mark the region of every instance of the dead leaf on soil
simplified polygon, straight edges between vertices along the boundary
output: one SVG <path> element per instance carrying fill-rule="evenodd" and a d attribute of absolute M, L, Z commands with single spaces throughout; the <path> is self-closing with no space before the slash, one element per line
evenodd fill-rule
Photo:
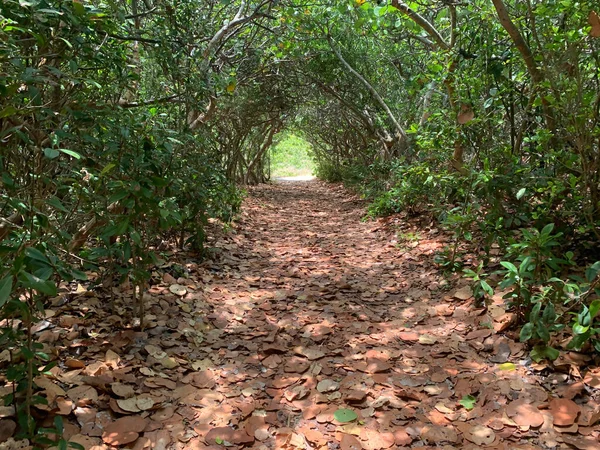
<path fill-rule="evenodd" d="M 567 399 L 553 399 L 550 403 L 549 408 L 554 420 L 554 425 L 559 426 L 569 426 L 574 424 L 578 416 L 581 411 L 581 407 L 571 400 Z"/>

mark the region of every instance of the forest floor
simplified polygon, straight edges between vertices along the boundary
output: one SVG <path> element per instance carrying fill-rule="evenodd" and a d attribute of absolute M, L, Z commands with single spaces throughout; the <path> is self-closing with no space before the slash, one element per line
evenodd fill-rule
<path fill-rule="evenodd" d="M 127 286 L 111 290 L 116 311 L 107 311 L 108 295 L 82 287 L 54 307 L 35 335 L 61 359 L 50 377 L 36 380 L 49 405 L 38 420 L 60 413 L 65 419 L 65 434 L 73 441 L 98 450 L 113 447 L 168 449 L 236 448 L 275 449 L 511 449 L 600 448 L 599 371 L 578 372 L 582 359 L 575 353 L 563 354 L 552 368 L 531 364 L 524 346 L 505 334 L 512 319 L 503 309 L 499 295 L 485 308 L 475 305 L 466 279 L 446 279 L 433 262 L 434 253 L 445 245 L 448 237 L 434 226 L 395 220 L 363 221 L 364 203 L 341 187 L 318 182 L 283 182 L 251 188 L 240 219 L 228 233 L 220 233 L 210 241 L 212 258 L 200 263 L 184 253 L 172 253 L 154 273 L 154 283 L 145 299 L 148 308 L 147 329 L 135 332 L 128 323 Z"/>

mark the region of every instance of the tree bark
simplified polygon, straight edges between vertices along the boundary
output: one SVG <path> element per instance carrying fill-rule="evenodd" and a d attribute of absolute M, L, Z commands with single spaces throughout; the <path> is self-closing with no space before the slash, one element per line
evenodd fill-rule
<path fill-rule="evenodd" d="M 540 71 L 536 63 L 535 58 L 530 48 L 524 39 L 521 33 L 511 19 L 505 5 L 502 0 L 491 0 L 496 10 L 500 23 L 507 32 L 523 59 L 531 78 L 533 86 L 537 86 L 543 82 L 545 78 L 544 73 Z M 556 125 L 554 115 L 550 105 L 543 94 L 541 100 L 547 128 L 554 134 L 556 130 Z"/>

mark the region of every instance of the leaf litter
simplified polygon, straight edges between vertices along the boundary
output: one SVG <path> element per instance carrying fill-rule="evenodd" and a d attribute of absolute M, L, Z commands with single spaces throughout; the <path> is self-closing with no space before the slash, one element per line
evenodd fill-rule
<path fill-rule="evenodd" d="M 307 183 L 282 183 L 251 188 L 240 219 L 227 234 L 216 228 L 209 239 L 210 257 L 201 261 L 192 254 L 174 250 L 154 269 L 150 289 L 144 296 L 147 312 L 145 329 L 134 328 L 131 306 L 132 287 L 126 284 L 102 289 L 64 286 L 35 336 L 47 353 L 55 355 L 60 363 L 34 383 L 47 405 L 36 405 L 36 415 L 43 426 L 51 426 L 56 415 L 64 417 L 64 437 L 89 449 L 273 449 L 475 449 L 600 448 L 600 368 L 585 369 L 590 358 L 564 351 L 554 367 L 530 364 L 525 348 L 510 333 L 511 315 L 503 309 L 500 295 L 485 309 L 476 306 L 468 286 L 458 277 L 445 279 L 432 260 L 449 238 L 424 219 L 411 221 L 400 215 L 364 223 L 364 203 L 341 187 L 315 181 Z M 16 427 L 13 409 L 0 406 L 0 449 L 28 448 L 12 440 Z M 420 240 L 408 247 L 397 245 L 397 232 L 417 234 Z"/>

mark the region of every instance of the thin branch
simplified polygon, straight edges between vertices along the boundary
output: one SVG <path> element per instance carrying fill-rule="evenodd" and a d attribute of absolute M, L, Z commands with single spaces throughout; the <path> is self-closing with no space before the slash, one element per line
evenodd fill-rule
<path fill-rule="evenodd" d="M 451 50 L 451 45 L 447 43 L 441 35 L 433 25 L 422 16 L 413 10 L 406 4 L 399 0 L 392 0 L 391 6 L 397 9 L 406 15 L 417 24 L 426 31 L 433 40 L 444 50 Z"/>
<path fill-rule="evenodd" d="M 342 55 L 333 42 L 330 36 L 327 36 L 331 49 L 340 61 L 346 68 L 350 72 L 357 78 L 358 78 L 384 110 L 392 121 L 395 127 L 397 132 L 405 143 L 408 141 L 408 137 L 404 129 L 399 123 L 389 107 L 385 102 L 381 96 L 373 86 L 359 73 L 344 59 Z"/>
<path fill-rule="evenodd" d="M 243 15 L 243 13 L 246 7 L 246 1 L 242 0 L 239 8 L 236 14 L 232 20 L 224 24 L 217 32 L 209 42 L 204 52 L 204 57 L 207 58 L 209 57 L 214 49 L 219 43 L 223 37 L 231 28 L 235 27 L 241 23 L 246 19 Z"/>
<path fill-rule="evenodd" d="M 124 108 L 133 108 L 147 106 L 157 104 L 170 102 L 181 96 L 181 94 L 176 94 L 158 99 L 153 99 L 141 102 L 128 102 L 123 99 L 118 100 L 118 105 Z"/>
<path fill-rule="evenodd" d="M 125 19 L 134 19 L 148 15 L 152 14 L 157 8 L 155 5 L 153 8 L 147 11 L 136 14 L 125 16 Z"/>

